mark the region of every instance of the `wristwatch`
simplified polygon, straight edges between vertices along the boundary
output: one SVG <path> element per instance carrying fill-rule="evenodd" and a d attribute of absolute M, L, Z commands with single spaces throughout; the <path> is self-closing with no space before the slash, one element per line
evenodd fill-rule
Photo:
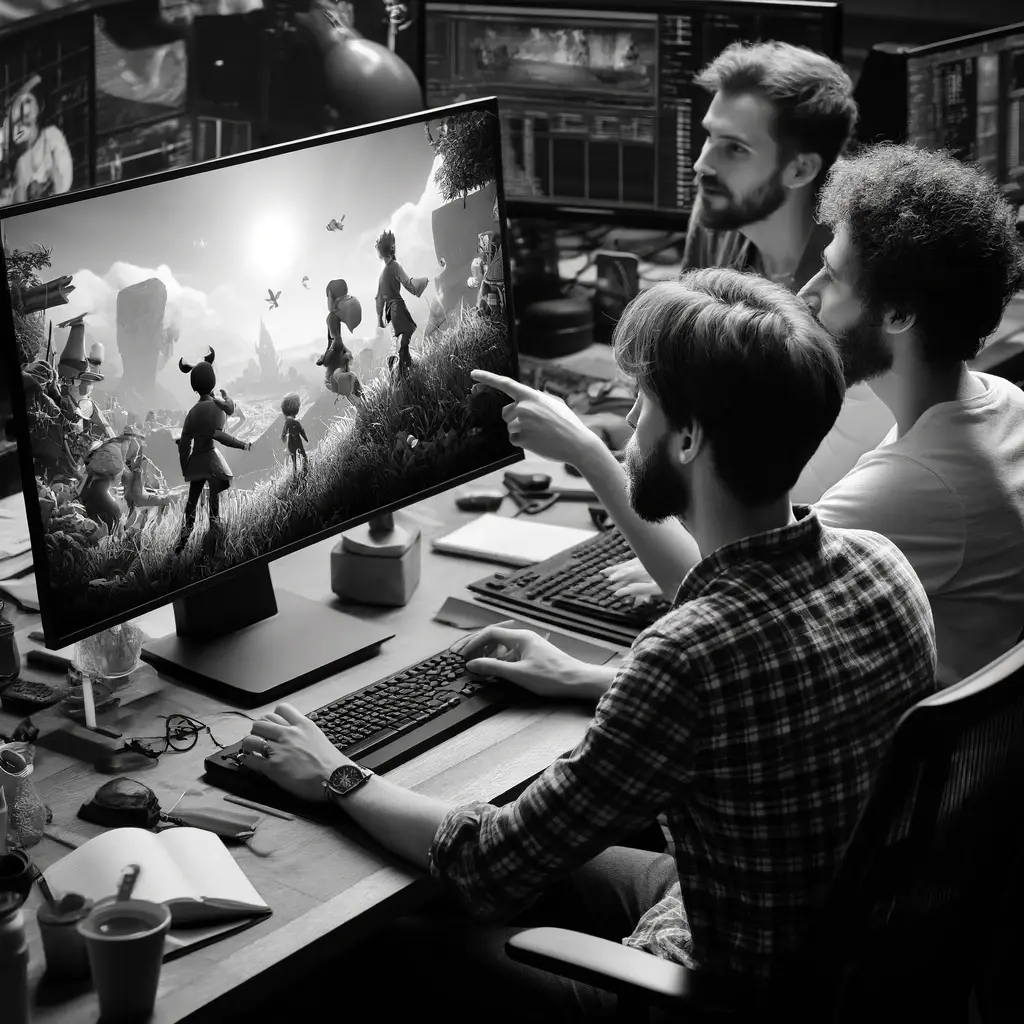
<path fill-rule="evenodd" d="M 373 777 L 375 773 L 369 769 L 354 763 L 349 763 L 336 768 L 323 783 L 328 802 L 336 802 L 364 784 L 369 778 Z"/>

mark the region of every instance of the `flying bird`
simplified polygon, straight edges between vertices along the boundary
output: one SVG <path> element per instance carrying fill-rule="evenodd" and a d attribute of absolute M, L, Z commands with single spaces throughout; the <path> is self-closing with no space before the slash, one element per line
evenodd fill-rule
<path fill-rule="evenodd" d="M 272 289 L 268 289 L 268 297 L 264 300 L 268 302 L 270 310 L 278 308 L 278 301 L 281 294 L 280 290 L 275 293 Z"/>
<path fill-rule="evenodd" d="M 308 290 L 308 286 L 309 276 L 303 276 L 301 282 L 303 287 Z"/>
<path fill-rule="evenodd" d="M 335 218 L 329 221 L 326 227 L 328 231 L 342 231 L 344 228 L 345 215 L 343 214 L 339 219 Z"/>
<path fill-rule="evenodd" d="M 206 248 L 207 244 L 204 239 L 200 237 L 193 242 L 194 247 L 202 249 Z"/>

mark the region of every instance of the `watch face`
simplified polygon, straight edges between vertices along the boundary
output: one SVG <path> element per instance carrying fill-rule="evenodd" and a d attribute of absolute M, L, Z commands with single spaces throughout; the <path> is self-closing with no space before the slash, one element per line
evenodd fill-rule
<path fill-rule="evenodd" d="M 364 772 L 358 765 L 348 764 L 335 769 L 328 781 L 329 788 L 338 795 L 343 795 L 360 783 L 364 778 Z"/>

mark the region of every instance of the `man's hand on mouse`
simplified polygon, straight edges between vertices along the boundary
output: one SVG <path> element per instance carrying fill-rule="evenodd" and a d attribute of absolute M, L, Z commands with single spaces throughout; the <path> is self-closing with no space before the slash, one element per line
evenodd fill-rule
<path fill-rule="evenodd" d="M 502 392 L 513 400 L 501 410 L 511 442 L 544 458 L 576 464 L 587 451 L 595 447 L 603 448 L 603 442 L 560 398 L 537 390 L 508 377 L 481 370 L 471 370 L 471 376 L 474 381 Z"/>
<path fill-rule="evenodd" d="M 539 696 L 561 698 L 577 696 L 577 688 L 588 666 L 564 653 L 552 643 L 531 630 L 509 628 L 500 624 L 486 627 L 466 640 L 461 647 L 452 647 L 466 659 L 466 669 L 472 673 L 502 679 L 515 684 Z"/>
<path fill-rule="evenodd" d="M 254 721 L 251 732 L 242 742 L 243 764 L 298 797 L 313 802 L 323 802 L 327 799 L 323 783 L 342 764 L 353 763 L 338 750 L 317 725 L 288 703 L 281 703 L 271 712 Z"/>

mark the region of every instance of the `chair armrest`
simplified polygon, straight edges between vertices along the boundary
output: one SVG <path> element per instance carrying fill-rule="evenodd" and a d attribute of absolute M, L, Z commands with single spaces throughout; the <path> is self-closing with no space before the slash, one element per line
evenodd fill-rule
<path fill-rule="evenodd" d="M 562 928 L 534 927 L 519 932 L 506 941 L 506 952 L 512 960 L 623 996 L 653 1005 L 680 1007 L 693 997 L 694 973 L 686 967 L 613 941 Z"/>

